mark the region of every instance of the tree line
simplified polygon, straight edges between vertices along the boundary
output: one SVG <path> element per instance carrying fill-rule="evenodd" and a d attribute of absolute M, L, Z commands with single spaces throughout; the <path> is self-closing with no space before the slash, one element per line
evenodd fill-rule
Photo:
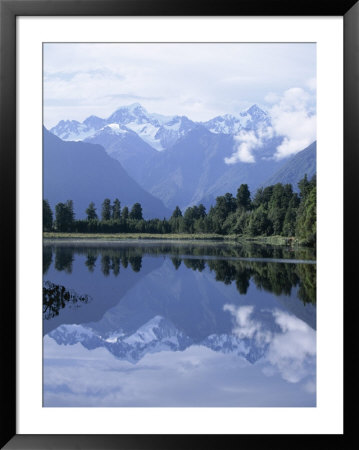
<path fill-rule="evenodd" d="M 54 215 L 47 200 L 43 200 L 43 225 L 45 231 L 96 233 L 196 233 L 247 236 L 253 237 L 262 236 L 278 236 L 295 237 L 305 244 L 314 246 L 316 241 L 316 179 L 315 175 L 310 181 L 306 176 L 298 183 L 299 193 L 294 192 L 291 184 L 278 183 L 264 188 L 259 188 L 252 199 L 249 189 L 247 184 L 242 184 L 237 190 L 236 196 L 230 193 L 217 197 L 215 205 L 210 207 L 208 214 L 203 204 L 188 207 L 183 213 L 177 205 L 169 219 L 144 219 L 141 203 L 135 203 L 130 210 L 127 206 L 121 207 L 121 202 L 117 198 L 112 202 L 107 198 L 102 202 L 100 218 L 95 205 L 92 201 L 86 210 L 86 219 L 75 220 L 73 200 L 69 200 L 65 203 L 57 203 Z"/>

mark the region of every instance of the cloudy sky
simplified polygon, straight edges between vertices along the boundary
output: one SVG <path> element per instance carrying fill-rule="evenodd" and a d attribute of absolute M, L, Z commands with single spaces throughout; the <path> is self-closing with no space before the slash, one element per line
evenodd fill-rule
<path fill-rule="evenodd" d="M 282 109 L 287 107 L 286 91 L 297 88 L 293 106 L 305 113 L 315 108 L 316 44 L 108 44 L 55 44 L 44 44 L 44 125 L 49 128 L 62 119 L 73 119 L 81 121 L 93 114 L 102 117 L 107 117 L 120 106 L 138 102 L 149 111 L 167 115 L 186 115 L 193 120 L 203 121 L 224 113 L 237 113 L 255 103 L 269 110 L 276 107 Z"/>

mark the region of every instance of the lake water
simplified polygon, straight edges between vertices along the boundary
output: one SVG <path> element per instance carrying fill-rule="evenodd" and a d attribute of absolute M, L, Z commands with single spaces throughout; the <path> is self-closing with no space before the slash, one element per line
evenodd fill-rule
<path fill-rule="evenodd" d="M 316 406 L 316 270 L 315 257 L 309 249 L 294 250 L 269 246 L 225 244 L 213 242 L 169 242 L 159 241 L 95 242 L 45 241 L 43 253 L 44 268 L 43 341 L 43 406 L 80 406 L 108 407 L 140 406 L 167 407 L 226 406 L 233 407 Z"/>

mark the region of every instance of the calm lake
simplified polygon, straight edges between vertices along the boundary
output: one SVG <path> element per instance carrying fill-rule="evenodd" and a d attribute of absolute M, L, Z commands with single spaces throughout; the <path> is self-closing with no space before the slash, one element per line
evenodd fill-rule
<path fill-rule="evenodd" d="M 287 248 L 253 245 L 225 244 L 216 242 L 152 241 L 59 241 L 44 241 L 43 256 L 43 318 L 44 406 L 144 407 L 223 406 L 239 407 L 316 406 L 316 272 L 315 255 L 308 249 L 294 250 Z"/>

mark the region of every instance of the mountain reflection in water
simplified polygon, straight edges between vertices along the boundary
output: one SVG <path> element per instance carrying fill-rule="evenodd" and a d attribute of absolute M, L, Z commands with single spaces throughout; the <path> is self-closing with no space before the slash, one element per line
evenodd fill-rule
<path fill-rule="evenodd" d="M 308 248 L 295 251 L 288 248 L 231 245 L 218 243 L 162 242 L 73 243 L 67 242 L 45 243 L 43 254 L 44 280 L 44 406 L 315 406 L 316 342 L 316 270 L 315 257 Z"/>

